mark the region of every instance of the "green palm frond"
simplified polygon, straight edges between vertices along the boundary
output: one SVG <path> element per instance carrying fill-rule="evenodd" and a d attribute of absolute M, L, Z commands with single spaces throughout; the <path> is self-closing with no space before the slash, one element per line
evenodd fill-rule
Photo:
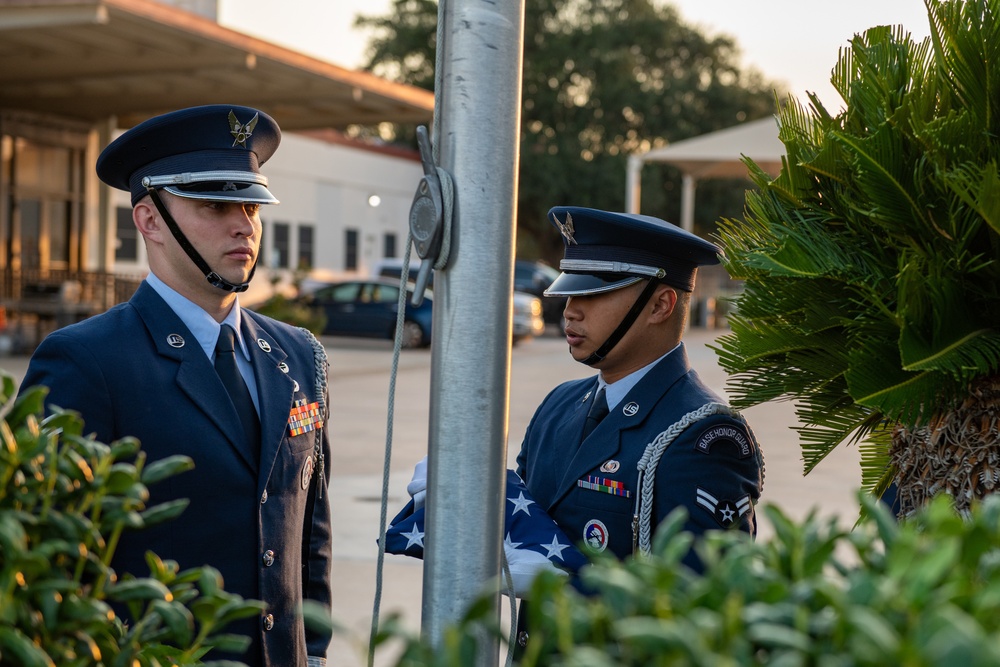
<path fill-rule="evenodd" d="M 918 194 L 912 190 L 912 166 L 903 153 L 904 146 L 901 136 L 890 126 L 883 126 L 873 134 L 862 139 L 842 132 L 832 133 L 835 138 L 846 145 L 855 158 L 855 175 L 858 186 L 864 193 L 867 206 L 858 209 L 870 222 L 879 225 L 886 233 L 891 234 L 904 243 L 909 240 L 915 223 L 927 225 L 926 211 L 918 200 Z"/>
<path fill-rule="evenodd" d="M 818 395 L 808 400 L 804 400 L 797 404 L 796 413 L 802 425 L 795 428 L 799 435 L 805 469 L 807 474 L 838 446 L 842 444 L 854 444 L 866 437 L 874 426 L 882 421 L 878 414 L 843 398 L 843 394 L 833 397 Z"/>
<path fill-rule="evenodd" d="M 890 485 L 896 472 L 890 464 L 890 451 L 892 432 L 891 428 L 883 422 L 874 424 L 863 441 L 859 443 L 858 448 L 860 456 L 863 488 L 871 489 L 874 495 L 881 497 Z"/>
<path fill-rule="evenodd" d="M 900 350 L 902 354 L 903 369 L 907 371 L 937 370 L 950 374 L 963 386 L 976 377 L 992 372 L 1000 368 L 1000 333 L 989 329 L 979 329 L 968 333 L 948 344 L 931 345 L 917 334 L 913 328 L 904 328 L 900 342 Z"/>
<path fill-rule="evenodd" d="M 985 124 L 994 123 L 998 102 L 996 85 L 1000 77 L 995 70 L 1000 64 L 1000 19 L 997 15 L 997 8 L 991 3 L 970 2 L 966 3 L 933 3 L 929 4 L 931 35 L 939 61 L 939 68 L 958 97 L 962 106 L 983 109 Z"/>
<path fill-rule="evenodd" d="M 1000 234 L 1000 175 L 996 162 L 991 160 L 989 163 L 981 165 L 973 164 L 962 164 L 944 175 L 945 183 L 974 216 L 973 221 L 977 218 L 985 222 L 996 234 Z"/>
<path fill-rule="evenodd" d="M 800 442 L 808 472 L 840 444 L 860 442 L 864 485 L 883 489 L 890 478 L 888 445 L 894 425 L 928 423 L 953 407 L 977 378 L 1000 372 L 1000 133 L 1000 0 L 926 0 L 932 25 L 930 38 L 915 42 L 902 27 L 877 26 L 855 36 L 840 54 L 831 79 L 847 106 L 832 116 L 814 95 L 808 107 L 790 99 L 778 113 L 779 136 L 787 152 L 781 173 L 774 179 L 748 161 L 755 189 L 747 193 L 744 220 L 722 220 L 719 233 L 727 270 L 745 285 L 730 321 L 732 332 L 716 341 L 720 363 L 730 374 L 729 392 L 742 407 L 773 399 L 795 402 Z"/>

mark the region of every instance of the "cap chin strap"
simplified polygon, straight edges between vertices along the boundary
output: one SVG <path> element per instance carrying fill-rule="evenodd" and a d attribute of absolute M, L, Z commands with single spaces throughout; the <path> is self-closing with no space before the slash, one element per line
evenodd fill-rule
<path fill-rule="evenodd" d="M 625 317 L 613 333 L 598 349 L 580 363 L 591 366 L 604 360 L 608 354 L 627 332 L 635 321 L 642 310 L 648 302 L 656 288 L 660 284 L 657 280 L 650 279 Z"/>
<path fill-rule="evenodd" d="M 182 232 L 174 219 L 166 208 L 156 189 L 147 185 L 147 190 L 156 208 L 174 237 L 183 250 L 203 273 L 210 284 L 226 292 L 241 293 L 247 290 L 255 272 L 257 262 L 255 261 L 246 282 L 236 284 L 229 282 L 213 271 Z"/>

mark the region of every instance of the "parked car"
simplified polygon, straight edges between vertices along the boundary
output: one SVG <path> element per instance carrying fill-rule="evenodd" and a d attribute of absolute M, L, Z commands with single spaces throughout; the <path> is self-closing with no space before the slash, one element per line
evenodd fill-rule
<path fill-rule="evenodd" d="M 544 305 L 543 300 L 534 295 L 514 290 L 512 301 L 512 339 L 515 344 L 524 339 L 541 335 L 545 332 Z M 387 258 L 382 260 L 376 264 L 374 271 L 377 277 L 395 279 L 397 286 L 402 270 L 402 259 Z M 420 263 L 411 262 L 408 276 L 411 287 L 416 278 Z M 429 282 L 429 288 L 433 283 L 433 273 Z"/>
<path fill-rule="evenodd" d="M 543 318 L 545 323 L 556 325 L 562 330 L 563 316 L 566 301 L 566 297 L 543 297 L 544 292 L 560 274 L 558 270 L 542 262 L 523 260 L 516 260 L 514 268 L 514 290 L 537 296 L 542 300 Z"/>
<path fill-rule="evenodd" d="M 545 330 L 545 322 L 543 318 L 543 301 L 537 297 L 521 292 L 514 291 L 512 305 L 512 340 L 514 344 L 522 340 L 543 335 Z"/>
<path fill-rule="evenodd" d="M 322 332 L 326 335 L 353 336 L 393 339 L 395 334 L 400 286 L 390 280 L 377 280 L 357 280 L 333 283 L 320 286 L 300 298 L 303 304 L 322 310 L 326 317 L 326 324 Z M 433 299 L 430 293 L 426 294 L 421 306 L 415 307 L 409 302 L 413 289 L 407 289 L 401 347 L 408 348 L 424 347 L 430 344 Z"/>

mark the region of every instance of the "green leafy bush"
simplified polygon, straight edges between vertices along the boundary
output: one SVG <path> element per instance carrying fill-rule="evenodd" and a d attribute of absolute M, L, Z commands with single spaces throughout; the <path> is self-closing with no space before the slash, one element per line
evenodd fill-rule
<path fill-rule="evenodd" d="M 147 464 L 136 439 L 124 439 L 108 445 L 83 437 L 83 422 L 77 414 L 63 410 L 44 418 L 45 388 L 33 387 L 16 397 L 13 377 L 0 372 L 0 635 L 0 665 L 46 667 L 197 665 L 210 648 L 242 652 L 249 639 L 220 633 L 226 622 L 260 613 L 264 604 L 224 592 L 220 573 L 209 566 L 180 571 L 177 563 L 146 554 L 151 574 L 143 579 L 126 572 L 119 578 L 109 565 L 122 532 L 173 519 L 185 509 L 186 500 L 147 507 L 148 485 L 189 469 L 193 464 L 187 457 L 173 457 Z M 116 616 L 109 603 L 126 605 L 134 622 L 127 625 Z"/>
<path fill-rule="evenodd" d="M 326 316 L 320 309 L 310 307 L 302 303 L 288 298 L 280 294 L 276 294 L 264 302 L 253 308 L 255 312 L 289 324 L 307 329 L 315 335 L 320 335 L 325 327 L 326 323 Z"/>
<path fill-rule="evenodd" d="M 695 573 L 680 563 L 692 537 L 682 531 L 683 509 L 671 514 L 658 530 L 652 555 L 623 561 L 601 560 L 584 570 L 583 579 L 597 594 L 583 597 L 561 577 L 542 575 L 533 585 L 529 639 L 520 666 L 641 667 L 677 665 L 858 666 L 1000 665 L 1000 498 L 993 496 L 974 506 L 967 519 L 960 518 L 946 498 L 938 498 L 904 522 L 897 523 L 885 507 L 867 496 L 862 498 L 867 516 L 850 532 L 838 527 L 835 520 L 811 516 L 797 524 L 773 505 L 763 509 L 775 536 L 757 543 L 741 532 L 709 532 L 696 546 L 706 565 L 704 573 Z M 483 632 L 506 635 L 488 621 L 496 608 L 484 601 L 471 610 L 460 626 L 449 630 L 437 650 L 414 638 L 406 639 L 399 667 L 468 665 Z M 383 642 L 403 634 L 390 625 L 380 637 Z"/>

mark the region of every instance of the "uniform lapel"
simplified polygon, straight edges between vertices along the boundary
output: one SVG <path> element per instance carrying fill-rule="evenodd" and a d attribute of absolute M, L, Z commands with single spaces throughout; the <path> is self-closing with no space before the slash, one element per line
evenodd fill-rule
<path fill-rule="evenodd" d="M 596 380 L 592 384 L 584 385 L 587 389 L 575 403 L 576 409 L 571 412 L 564 426 L 559 428 L 559 432 L 565 434 L 566 454 L 569 458 L 569 465 L 565 468 L 562 478 L 558 480 L 556 500 L 575 484 L 582 470 L 590 470 L 589 463 L 598 450 L 612 449 L 616 452 L 618 445 L 617 435 L 611 440 L 608 436 L 611 432 L 606 429 L 605 424 L 611 417 L 610 413 L 581 444 L 580 440 L 587 418 L 597 391 L 598 384 Z"/>
<path fill-rule="evenodd" d="M 286 363 L 287 355 L 270 334 L 244 309 L 242 319 L 243 335 L 252 360 L 256 379 L 259 400 L 262 442 L 261 447 L 261 479 L 265 481 L 273 466 L 283 439 L 296 390 L 300 390 L 294 377 L 302 377 L 303 369 L 290 369 Z"/>
<path fill-rule="evenodd" d="M 563 477 L 559 483 L 554 502 L 558 502 L 576 486 L 576 482 L 600 467 L 606 461 L 618 458 L 623 447 L 644 449 L 648 443 L 635 441 L 629 438 L 628 432 L 643 425 L 656 406 L 679 378 L 690 370 L 683 344 L 680 348 L 661 361 L 644 376 L 619 404 L 615 406 L 584 442 L 570 462 Z M 588 410 L 583 409 L 583 416 L 575 433 L 578 439 Z M 637 460 L 641 454 L 641 450 L 634 455 Z M 670 424 L 664 424 L 663 429 L 667 428 Z"/>
<path fill-rule="evenodd" d="M 144 281 L 130 301 L 144 322 L 154 346 L 161 357 L 170 359 L 177 363 L 176 383 L 179 389 L 189 397 L 195 409 L 199 410 L 212 422 L 238 453 L 243 462 L 256 472 L 259 464 L 252 459 L 242 438 L 242 427 L 224 386 L 212 364 L 197 341 L 180 319 L 154 290 Z M 164 423 L 165 428 L 169 428 L 169 423 Z"/>

